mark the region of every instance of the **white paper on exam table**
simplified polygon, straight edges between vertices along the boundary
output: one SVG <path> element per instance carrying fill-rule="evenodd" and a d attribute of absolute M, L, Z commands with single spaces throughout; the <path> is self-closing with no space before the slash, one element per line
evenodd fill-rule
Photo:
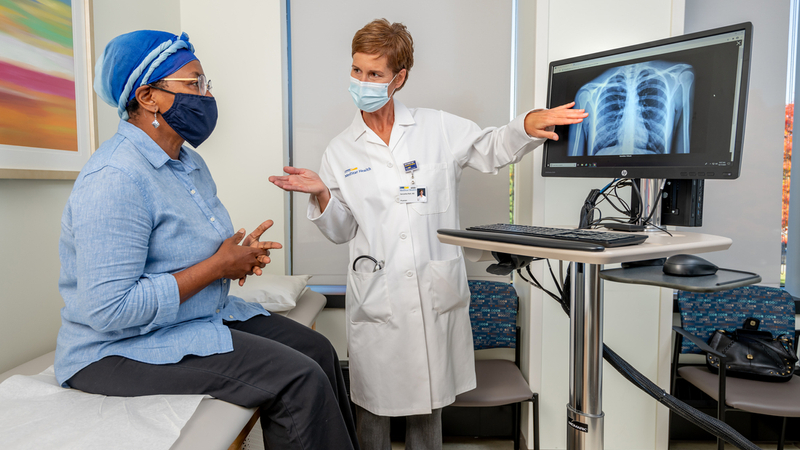
<path fill-rule="evenodd" d="M 47 448 L 93 450 L 98 449 L 169 449 L 179 436 L 182 428 L 193 414 L 204 395 L 159 395 L 136 397 L 117 397 L 98 395 L 60 387 L 57 383 L 52 366 L 42 373 L 32 376 L 15 375 L 0 383 L 0 446 L 5 450 Z"/>

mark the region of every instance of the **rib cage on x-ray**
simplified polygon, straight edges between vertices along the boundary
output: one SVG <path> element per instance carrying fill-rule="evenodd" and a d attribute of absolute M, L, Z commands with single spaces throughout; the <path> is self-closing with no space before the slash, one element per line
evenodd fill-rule
<path fill-rule="evenodd" d="M 689 153 L 690 122 L 693 98 L 694 78 L 693 67 L 687 64 L 655 61 L 612 68 L 585 85 L 577 92 L 575 108 L 584 109 L 590 114 L 582 123 L 571 125 L 569 131 L 569 156 Z"/>

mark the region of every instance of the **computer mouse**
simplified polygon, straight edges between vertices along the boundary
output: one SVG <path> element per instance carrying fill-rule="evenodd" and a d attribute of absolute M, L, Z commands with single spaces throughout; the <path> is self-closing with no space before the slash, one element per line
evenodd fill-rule
<path fill-rule="evenodd" d="M 663 272 L 668 275 L 679 276 L 703 276 L 716 274 L 718 266 L 699 256 L 686 254 L 678 254 L 667 258 L 663 266 Z"/>

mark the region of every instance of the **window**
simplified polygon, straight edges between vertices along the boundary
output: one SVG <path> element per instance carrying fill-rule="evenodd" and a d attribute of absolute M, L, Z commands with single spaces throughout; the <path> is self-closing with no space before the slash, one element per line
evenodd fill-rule
<path fill-rule="evenodd" d="M 794 103 L 787 103 L 785 110 L 784 148 L 783 171 L 782 204 L 782 210 L 781 239 L 782 243 L 781 248 L 781 287 L 785 287 L 786 265 L 786 258 L 788 239 L 788 222 L 789 212 L 791 159 L 792 145 L 793 122 Z"/>
<path fill-rule="evenodd" d="M 795 75 L 798 47 L 797 42 L 798 36 L 797 32 L 798 22 L 798 0 L 791 0 L 791 19 L 789 31 L 786 99 L 784 136 L 782 182 L 782 197 L 781 246 L 781 287 L 786 287 L 786 269 L 789 234 L 788 224 L 789 220 L 790 196 L 791 157 L 793 138 L 793 123 L 795 92 Z"/>

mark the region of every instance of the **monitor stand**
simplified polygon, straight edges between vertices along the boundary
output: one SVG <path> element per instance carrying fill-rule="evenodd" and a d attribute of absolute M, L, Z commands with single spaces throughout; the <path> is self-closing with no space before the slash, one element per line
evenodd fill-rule
<path fill-rule="evenodd" d="M 633 181 L 638 181 L 639 191 L 641 197 L 640 206 L 641 216 L 636 223 L 640 225 L 645 225 L 645 232 L 652 232 L 661 231 L 661 215 L 661 211 L 660 202 L 662 197 L 661 195 L 666 179 L 657 179 L 641 178 Z M 644 223 L 651 211 L 654 211 L 647 225 Z"/>

